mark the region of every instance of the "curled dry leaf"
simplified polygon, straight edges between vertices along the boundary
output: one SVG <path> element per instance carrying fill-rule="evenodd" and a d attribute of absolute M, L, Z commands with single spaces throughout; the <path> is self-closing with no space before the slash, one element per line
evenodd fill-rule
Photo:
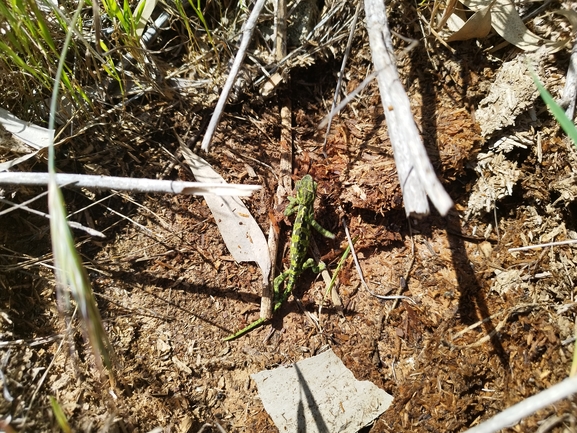
<path fill-rule="evenodd" d="M 457 13 L 463 10 L 457 6 L 450 17 L 443 17 L 452 33 L 445 38 L 447 42 L 466 40 L 476 38 L 482 38 L 488 35 L 488 29 L 492 28 L 508 42 L 525 51 L 533 52 L 545 45 L 550 53 L 561 50 L 570 40 L 551 41 L 540 37 L 529 30 L 525 25 L 520 17 L 514 4 L 511 0 L 462 0 L 462 4 L 475 13 L 465 22 Z M 577 17 L 567 17 L 574 28 Z M 566 10 L 562 15 L 567 16 Z"/>
<path fill-rule="evenodd" d="M 493 1 L 483 8 L 476 12 L 454 33 L 447 38 L 447 42 L 460 41 L 486 37 L 489 33 L 491 29 L 491 9 L 496 0 Z M 452 16 L 456 18 L 456 15 Z"/>

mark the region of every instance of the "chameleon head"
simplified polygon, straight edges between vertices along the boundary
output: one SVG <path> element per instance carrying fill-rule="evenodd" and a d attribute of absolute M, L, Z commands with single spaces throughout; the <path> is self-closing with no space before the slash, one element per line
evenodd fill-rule
<path fill-rule="evenodd" d="M 296 196 L 298 201 L 301 205 L 308 204 L 312 204 L 315 199 L 317 184 L 313 179 L 311 175 L 307 174 L 301 180 L 296 183 Z"/>

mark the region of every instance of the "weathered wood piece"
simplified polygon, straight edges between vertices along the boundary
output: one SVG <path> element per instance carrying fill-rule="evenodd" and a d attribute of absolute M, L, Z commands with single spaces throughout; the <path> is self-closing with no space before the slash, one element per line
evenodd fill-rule
<path fill-rule="evenodd" d="M 451 199 L 436 176 L 415 123 L 410 107 L 409 99 L 400 81 L 395 62 L 394 53 L 383 0 L 364 0 L 367 28 L 374 66 L 377 73 L 377 79 L 386 118 L 390 138 L 403 195 L 405 208 L 407 216 L 416 217 L 422 217 L 429 214 L 428 196 L 441 215 L 446 215 L 453 204 Z"/>

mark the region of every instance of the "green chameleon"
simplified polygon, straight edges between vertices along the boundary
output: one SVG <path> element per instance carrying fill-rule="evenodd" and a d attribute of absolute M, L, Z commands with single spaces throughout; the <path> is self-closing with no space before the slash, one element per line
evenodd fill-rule
<path fill-rule="evenodd" d="M 317 266 L 312 258 L 305 261 L 311 233 L 311 227 L 327 238 L 334 239 L 335 235 L 320 226 L 314 219 L 314 203 L 316 195 L 317 184 L 308 173 L 295 185 L 296 197 L 289 197 L 289 204 L 285 211 L 285 216 L 289 216 L 296 212 L 296 216 L 291 237 L 290 252 L 290 265 L 289 269 L 277 276 L 274 281 L 273 286 L 274 305 L 273 313 L 277 311 L 290 295 L 296 284 L 297 277 L 306 269 L 310 268 L 317 273 L 321 271 L 326 267 L 322 262 Z M 228 341 L 241 336 L 264 323 L 268 319 L 261 318 L 223 340 Z M 281 286 L 286 279 L 285 290 L 281 294 Z"/>

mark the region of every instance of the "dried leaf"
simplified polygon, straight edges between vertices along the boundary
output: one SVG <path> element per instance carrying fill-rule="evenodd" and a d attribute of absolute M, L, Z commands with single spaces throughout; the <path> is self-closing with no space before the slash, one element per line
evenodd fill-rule
<path fill-rule="evenodd" d="M 464 24 L 459 30 L 451 35 L 447 40 L 447 42 L 460 41 L 487 37 L 491 29 L 491 9 L 496 0 L 493 0 L 490 4 L 480 10 L 475 12 Z"/>
<path fill-rule="evenodd" d="M 261 269 L 263 276 L 263 281 L 267 283 L 271 267 L 271 261 L 267 241 L 262 231 L 242 201 L 237 196 L 218 196 L 210 194 L 203 196 L 213 215 L 226 246 L 233 257 L 238 262 L 255 261 Z M 181 146 L 181 150 L 195 177 L 198 182 L 225 183 L 224 179 L 216 172 L 212 168 L 209 163 L 184 146 Z"/>
<path fill-rule="evenodd" d="M 0 138 L 0 147 L 7 148 L 16 153 L 23 153 L 27 150 L 24 144 L 37 150 L 28 149 L 28 153 L 15 159 L 0 163 L 0 172 L 6 171 L 20 163 L 35 156 L 40 149 L 47 148 L 54 138 L 54 130 L 50 130 L 21 120 L 7 111 L 0 108 L 0 123 L 3 134 Z"/>
<path fill-rule="evenodd" d="M 461 2 L 457 2 L 457 7 L 453 11 L 453 12 L 446 20 L 446 24 L 450 32 L 457 32 L 464 26 L 467 21 L 467 14 L 465 8 Z"/>
<path fill-rule="evenodd" d="M 557 14 L 562 15 L 567 18 L 573 30 L 577 29 L 577 12 L 572 10 L 556 10 L 552 12 Z"/>
<path fill-rule="evenodd" d="M 514 3 L 510 0 L 497 0 L 491 11 L 491 16 L 492 28 L 502 37 L 510 43 L 525 51 L 535 51 L 541 47 L 546 46 L 550 52 L 556 52 L 563 48 L 568 42 L 567 40 L 552 41 L 544 39 L 536 35 L 527 28 L 521 19 L 515 7 Z M 488 0 L 463 0 L 463 4 L 474 11 L 479 11 L 487 6 Z"/>
<path fill-rule="evenodd" d="M 446 23 L 447 27 L 451 33 L 444 39 L 448 42 L 459 41 L 477 38 L 482 38 L 488 35 L 491 27 L 504 39 L 522 50 L 532 52 L 545 45 L 550 53 L 561 50 L 570 40 L 561 40 L 555 41 L 542 38 L 532 32 L 525 26 L 516 9 L 514 3 L 510 0 L 462 0 L 462 4 L 475 13 L 465 22 L 462 9 L 458 7 L 452 9 L 450 17 L 447 10 L 439 23 Z M 577 25 L 577 15 L 571 11 L 556 11 L 567 17 L 574 30 Z"/>
<path fill-rule="evenodd" d="M 28 145 L 38 150 L 45 148 L 47 148 L 54 138 L 54 131 L 24 121 L 18 118 L 6 110 L 0 108 L 0 121 L 6 130 L 14 135 L 14 136 Z"/>
<path fill-rule="evenodd" d="M 456 6 L 458 2 L 457 0 L 449 0 L 445 10 L 436 27 L 437 30 L 441 29 L 446 24 L 448 20 L 453 14 L 455 12 Z M 437 4 L 435 1 L 435 7 L 437 7 L 438 2 Z"/>
<path fill-rule="evenodd" d="M 152 14 L 156 7 L 158 0 L 140 0 L 137 6 L 134 11 L 134 18 L 139 18 L 139 21 L 136 28 L 136 35 L 140 37 L 143 33 L 146 26 Z M 137 15 L 141 10 L 141 16 L 139 17 Z"/>

